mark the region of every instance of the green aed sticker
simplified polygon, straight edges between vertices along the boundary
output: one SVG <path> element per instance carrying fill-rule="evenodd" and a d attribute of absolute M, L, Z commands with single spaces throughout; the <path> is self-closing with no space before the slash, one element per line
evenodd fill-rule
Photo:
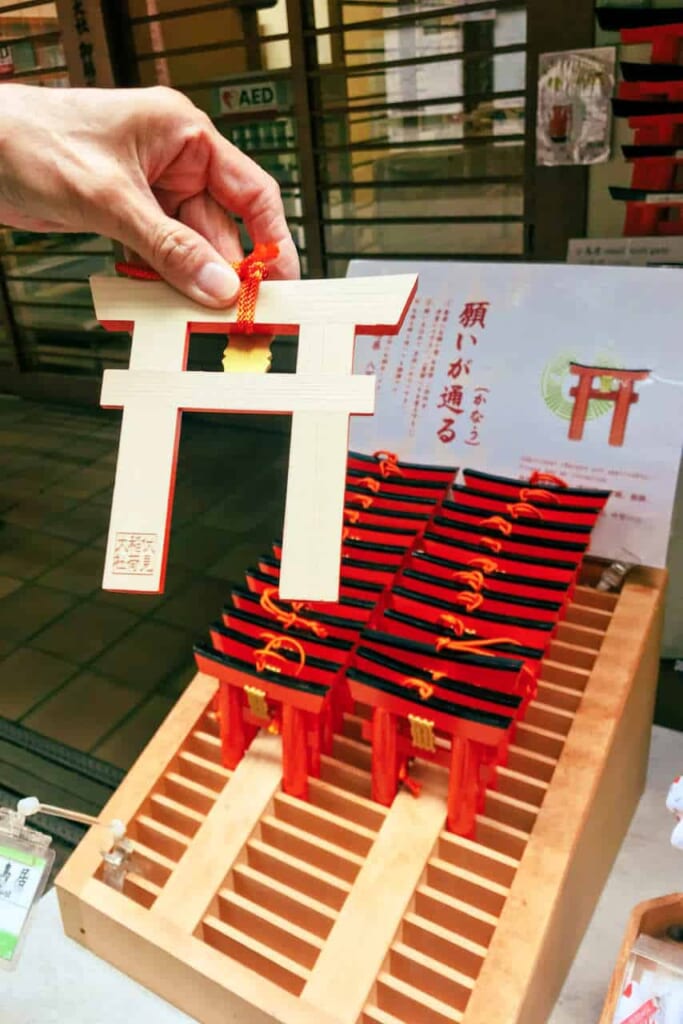
<path fill-rule="evenodd" d="M 0 960 L 12 961 L 45 872 L 47 861 L 45 857 L 37 856 L 28 852 L 5 845 L 0 845 Z"/>

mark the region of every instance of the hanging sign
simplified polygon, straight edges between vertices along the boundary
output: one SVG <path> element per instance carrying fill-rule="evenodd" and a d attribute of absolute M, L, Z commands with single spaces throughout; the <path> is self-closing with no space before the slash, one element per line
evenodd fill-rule
<path fill-rule="evenodd" d="M 595 531 L 591 553 L 656 566 L 664 566 L 683 438 L 683 353 L 677 325 L 683 321 L 683 293 L 680 271 L 664 269 L 461 263 L 357 261 L 350 264 L 351 277 L 412 271 L 419 274 L 418 292 L 399 336 L 358 339 L 354 371 L 377 376 L 377 403 L 375 417 L 352 419 L 350 447 L 370 454 L 378 449 L 395 451 L 402 460 L 473 468 L 511 476 L 527 477 L 536 469 L 562 478 L 574 486 L 612 490 L 612 497 Z"/>

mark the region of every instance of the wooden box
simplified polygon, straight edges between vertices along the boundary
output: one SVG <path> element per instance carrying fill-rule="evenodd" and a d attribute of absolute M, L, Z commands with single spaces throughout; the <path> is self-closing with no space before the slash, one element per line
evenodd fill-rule
<path fill-rule="evenodd" d="M 305 804 L 281 793 L 279 737 L 260 735 L 234 773 L 220 767 L 217 724 L 211 710 L 215 681 L 198 674 L 109 803 L 103 817 L 125 819 L 135 842 L 140 873 L 129 876 L 122 894 L 100 881 L 102 832 L 91 830 L 60 874 L 57 884 L 65 929 L 71 937 L 205 1024 L 492 1024 L 540 1024 L 546 1022 L 642 791 L 658 666 L 664 571 L 634 570 L 618 597 L 590 588 L 591 566 L 544 663 L 538 697 L 517 733 L 508 763 L 477 822 L 475 842 L 445 832 L 444 772 L 424 767 L 424 790 L 417 800 L 403 791 L 389 810 L 370 802 L 369 748 L 359 739 L 361 718 L 350 716 Z"/>

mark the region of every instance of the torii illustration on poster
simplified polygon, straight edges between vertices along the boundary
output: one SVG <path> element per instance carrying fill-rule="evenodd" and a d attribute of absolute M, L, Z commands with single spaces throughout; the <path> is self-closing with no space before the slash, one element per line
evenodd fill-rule
<path fill-rule="evenodd" d="M 392 274 L 408 269 L 419 274 L 418 292 L 399 336 L 357 339 L 354 371 L 377 375 L 376 414 L 372 417 L 352 417 L 350 448 L 370 452 L 380 449 L 395 451 L 404 460 L 458 466 L 523 477 L 538 469 L 578 486 L 611 489 L 612 496 L 594 534 L 591 553 L 656 566 L 665 563 L 683 436 L 683 290 L 677 269 L 433 262 L 353 261 L 348 276 Z"/>

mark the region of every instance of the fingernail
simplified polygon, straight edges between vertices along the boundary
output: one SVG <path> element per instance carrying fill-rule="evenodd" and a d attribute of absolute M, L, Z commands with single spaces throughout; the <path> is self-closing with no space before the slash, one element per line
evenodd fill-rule
<path fill-rule="evenodd" d="M 211 262 L 204 265 L 199 272 L 195 280 L 196 286 L 206 295 L 215 301 L 228 302 L 235 298 L 239 290 L 240 284 L 238 276 L 232 268 L 215 262 Z"/>

